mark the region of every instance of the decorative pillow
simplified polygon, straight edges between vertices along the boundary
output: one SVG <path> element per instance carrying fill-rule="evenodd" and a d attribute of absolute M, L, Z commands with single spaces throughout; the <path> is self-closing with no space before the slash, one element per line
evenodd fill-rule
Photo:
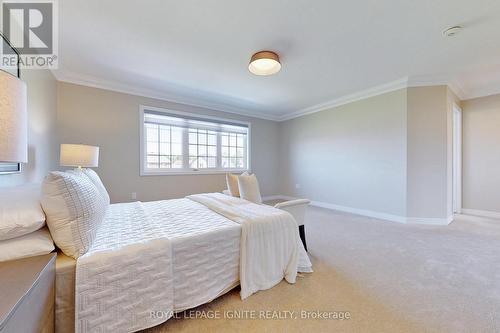
<path fill-rule="evenodd" d="M 0 262 L 5 261 L 40 255 L 47 254 L 51 252 L 55 249 L 53 241 L 47 228 L 44 228 L 23 236 L 11 239 L 0 241 Z"/>
<path fill-rule="evenodd" d="M 43 227 L 45 223 L 45 216 L 39 202 L 40 192 L 40 185 L 34 184 L 21 185 L 23 186 L 3 188 L 0 191 L 0 240 L 7 240 L 25 235 L 35 231 Z"/>
<path fill-rule="evenodd" d="M 67 255 L 76 259 L 87 252 L 95 239 L 96 231 L 103 220 L 107 207 L 98 190 L 88 177 L 82 173 L 58 172 L 50 172 L 42 184 L 42 192 L 41 203 L 46 215 L 46 222 L 56 245 Z"/>
<path fill-rule="evenodd" d="M 240 198 L 259 204 L 263 203 L 262 202 L 258 181 L 254 173 L 251 175 L 240 175 L 238 178 L 238 184 L 239 188 Z"/>
<path fill-rule="evenodd" d="M 235 174 L 227 173 L 226 175 L 226 179 L 227 187 L 231 195 L 235 197 L 240 197 L 240 195 L 238 183 L 238 178 L 239 176 Z M 245 171 L 245 172 L 240 175 L 248 175 L 248 171 Z"/>
<path fill-rule="evenodd" d="M 89 168 L 85 168 L 83 169 L 82 169 L 84 174 L 88 177 L 95 186 L 101 195 L 104 199 L 106 205 L 110 205 L 110 198 L 108 193 L 105 187 L 97 173 L 93 170 Z"/>
<path fill-rule="evenodd" d="M 83 169 L 78 169 L 68 170 L 65 172 L 88 178 L 96 188 L 99 192 L 101 198 L 106 206 L 110 205 L 110 199 L 109 195 L 102 182 L 99 176 L 91 169 L 85 168 L 81 168 Z"/>

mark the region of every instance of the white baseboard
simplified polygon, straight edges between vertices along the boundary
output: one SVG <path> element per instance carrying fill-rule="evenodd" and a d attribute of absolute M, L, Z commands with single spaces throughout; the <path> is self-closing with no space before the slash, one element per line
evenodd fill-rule
<path fill-rule="evenodd" d="M 311 201 L 312 206 L 324 208 L 334 210 L 360 215 L 374 218 L 384 220 L 401 223 L 406 223 L 406 218 L 402 216 L 367 210 L 349 207 L 328 203 L 316 201 Z"/>
<path fill-rule="evenodd" d="M 454 219 L 453 215 L 450 216 L 446 218 L 423 218 L 407 217 L 406 219 L 406 223 L 411 224 L 416 224 L 437 225 L 447 225 L 451 223 Z"/>
<path fill-rule="evenodd" d="M 453 215 L 446 218 L 418 218 L 408 217 L 396 215 L 380 212 L 349 207 L 324 202 L 316 201 L 311 201 L 311 206 L 319 207 L 328 209 L 335 210 L 368 217 L 389 221 L 401 223 L 414 224 L 439 225 L 446 225 L 450 224 L 453 220 Z M 269 200 L 293 200 L 298 198 L 284 195 L 275 195 L 263 198 L 263 199 L 270 198 Z"/>
<path fill-rule="evenodd" d="M 471 215 L 485 217 L 497 219 L 500 219 L 500 212 L 489 211 L 472 209 L 464 209 L 464 207 L 461 211 L 461 213 L 467 215 Z"/>

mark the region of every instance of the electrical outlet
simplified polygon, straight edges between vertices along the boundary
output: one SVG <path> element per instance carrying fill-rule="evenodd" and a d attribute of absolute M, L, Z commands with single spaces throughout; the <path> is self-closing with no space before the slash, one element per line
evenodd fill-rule
<path fill-rule="evenodd" d="M 136 192 L 132 192 L 131 194 L 131 198 L 132 200 L 136 200 L 137 198 L 137 193 Z"/>
<path fill-rule="evenodd" d="M 302 188 L 301 187 L 301 185 L 299 184 L 295 184 L 295 188 L 298 189 Z"/>

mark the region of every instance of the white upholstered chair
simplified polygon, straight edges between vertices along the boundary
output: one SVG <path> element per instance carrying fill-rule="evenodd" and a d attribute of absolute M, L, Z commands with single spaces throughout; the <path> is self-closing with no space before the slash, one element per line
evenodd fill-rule
<path fill-rule="evenodd" d="M 281 202 L 274 205 L 275 208 L 283 210 L 289 212 L 294 218 L 297 223 L 299 230 L 300 237 L 305 248 L 307 250 L 305 235 L 305 228 L 304 224 L 305 220 L 305 215 L 307 207 L 310 203 L 310 200 L 306 199 L 295 199 L 293 200 Z M 226 189 L 222 192 L 225 194 L 231 196 L 230 191 Z"/>
<path fill-rule="evenodd" d="M 304 246 L 307 252 L 307 247 L 305 235 L 305 228 L 304 224 L 305 220 L 305 215 L 307 207 L 310 203 L 310 200 L 306 199 L 294 199 L 296 200 L 291 200 L 278 203 L 273 207 L 289 212 L 294 218 L 298 224 L 300 237 Z"/>

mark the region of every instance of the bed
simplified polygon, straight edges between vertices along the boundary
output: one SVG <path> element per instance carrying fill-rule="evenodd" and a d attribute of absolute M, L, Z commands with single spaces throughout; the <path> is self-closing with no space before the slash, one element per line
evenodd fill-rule
<path fill-rule="evenodd" d="M 58 252 L 56 267 L 56 332 L 125 331 L 134 331 L 157 325 L 166 320 L 174 313 L 209 302 L 240 284 L 242 235 L 245 224 L 235 222 L 243 216 L 240 211 L 250 210 L 255 215 L 256 207 L 243 200 L 220 195 L 204 196 L 200 195 L 181 199 L 147 202 L 113 204 L 108 207 L 103 224 L 98 230 L 94 243 L 88 252 L 77 260 Z M 299 253 L 298 271 L 309 272 L 311 267 L 301 243 L 297 237 Z M 271 207 L 258 206 L 263 215 L 274 215 L 284 222 L 291 215 Z M 283 279 L 281 274 L 279 280 L 274 279 L 268 284 L 259 285 L 256 290 L 268 289 Z M 217 207 L 219 200 L 231 202 L 230 206 Z M 151 315 L 154 310 L 161 314 Z"/>

